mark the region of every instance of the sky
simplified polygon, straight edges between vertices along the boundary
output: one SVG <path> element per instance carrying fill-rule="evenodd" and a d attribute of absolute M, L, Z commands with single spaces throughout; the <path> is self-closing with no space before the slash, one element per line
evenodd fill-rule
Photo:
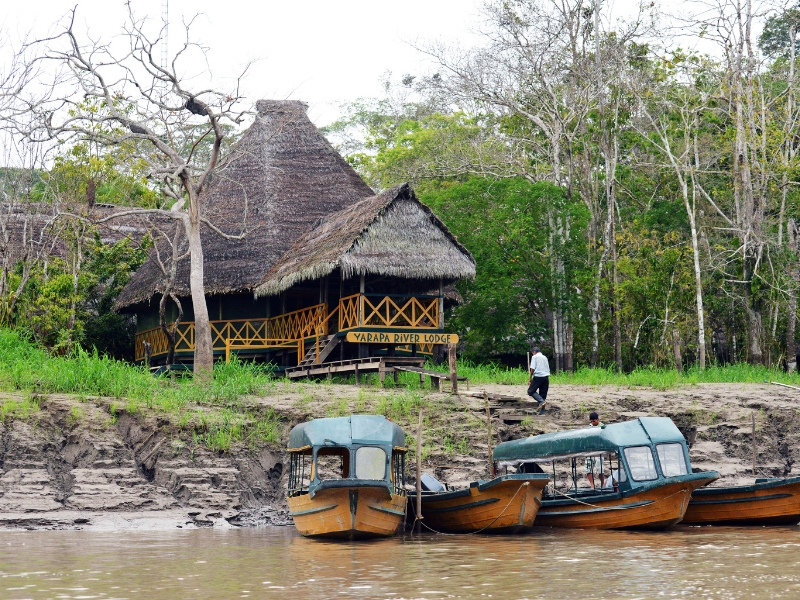
<path fill-rule="evenodd" d="M 441 39 L 468 45 L 475 45 L 479 0 L 257 0 L 169 0 L 170 48 L 176 49 L 182 29 L 181 20 L 201 13 L 192 31 L 210 49 L 209 60 L 215 78 L 233 78 L 248 60 L 259 59 L 247 74 L 245 93 L 250 98 L 291 98 L 309 102 L 309 115 L 320 127 L 339 117 L 339 103 L 363 97 L 381 97 L 381 78 L 389 71 L 396 77 L 427 71 L 424 56 L 411 46 L 417 41 Z M 38 35 L 52 29 L 54 22 L 78 4 L 77 26 L 95 36 L 108 37 L 117 33 L 127 16 L 124 0 L 2 0 L 0 8 L 0 28 L 13 36 L 31 31 Z M 135 14 L 148 15 L 160 23 L 163 0 L 131 0 Z"/>
<path fill-rule="evenodd" d="M 433 67 L 413 45 L 435 40 L 471 47 L 480 43 L 479 0 L 168 0 L 170 27 L 169 49 L 176 49 L 182 29 L 181 21 L 198 15 L 192 30 L 194 37 L 209 47 L 208 59 L 214 76 L 220 82 L 231 81 L 248 61 L 258 60 L 248 73 L 244 91 L 248 98 L 298 99 L 309 103 L 309 115 L 318 126 L 326 125 L 340 116 L 339 104 L 363 97 L 382 97 L 381 82 L 390 71 L 395 78 L 427 72 Z M 39 36 L 55 31 L 54 25 L 77 3 L 77 30 L 107 39 L 119 33 L 127 14 L 126 0 L 0 0 L 0 29 L 13 39 L 27 33 Z M 129 0 L 137 16 L 149 16 L 160 26 L 164 0 Z M 639 0 L 601 0 L 610 19 L 633 12 Z"/>

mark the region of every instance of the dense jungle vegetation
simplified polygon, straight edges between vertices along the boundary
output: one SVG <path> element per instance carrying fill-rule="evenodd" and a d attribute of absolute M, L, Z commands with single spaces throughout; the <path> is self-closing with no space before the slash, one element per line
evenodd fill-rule
<path fill-rule="evenodd" d="M 478 277 L 458 284 L 464 300 L 448 317 L 448 328 L 461 334 L 461 355 L 472 363 L 519 362 L 533 343 L 542 346 L 556 371 L 595 367 L 632 372 L 646 368 L 699 370 L 741 362 L 795 370 L 797 291 L 800 281 L 798 246 L 800 106 L 796 84 L 798 7 L 771 11 L 765 18 L 730 1 L 672 30 L 646 8 L 629 23 L 607 23 L 601 7 L 580 1 L 508 0 L 486 3 L 482 18 L 483 44 L 465 49 L 432 43 L 421 48 L 437 66 L 428 74 L 387 77 L 384 98 L 358 100 L 342 106 L 342 117 L 324 130 L 331 140 L 376 190 L 410 180 L 421 200 L 428 204 L 477 259 Z M 115 296 L 149 251 L 151 241 L 104 243 L 94 228 L 64 215 L 89 203 L 160 207 L 168 204 L 131 145 L 71 140 L 51 163 L 32 159 L 26 168 L 2 170 L 0 181 L 4 198 L 0 215 L 0 326 L 23 329 L 39 344 L 68 356 L 81 347 L 122 358 L 130 357 L 132 322 L 110 310 Z M 13 216 L 58 214 L 45 242 L 27 237 L 21 254 L 12 252 Z M 60 247 L 57 258 L 42 249 Z M 87 110 L 103 113 L 102 103 Z"/>

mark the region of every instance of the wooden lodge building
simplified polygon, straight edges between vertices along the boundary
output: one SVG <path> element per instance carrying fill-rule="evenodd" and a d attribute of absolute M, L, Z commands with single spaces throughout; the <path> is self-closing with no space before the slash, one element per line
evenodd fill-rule
<path fill-rule="evenodd" d="M 259 100 L 256 119 L 220 166 L 202 199 L 207 218 L 221 230 L 231 235 L 247 234 L 239 239 L 224 238 L 208 228 L 203 231 L 205 292 L 210 316 L 215 356 L 228 358 L 232 353 L 282 365 L 289 373 L 302 366 L 354 364 L 381 356 L 398 357 L 431 353 L 433 343 L 443 341 L 445 289 L 454 282 L 475 276 L 475 260 L 406 183 L 376 195 L 308 119 L 304 102 Z M 120 294 L 115 309 L 137 315 L 136 360 L 145 360 L 145 340 L 151 344 L 151 364 L 164 364 L 168 340 L 159 327 L 158 305 L 166 281 L 153 253 Z M 189 260 L 179 262 L 174 289 L 185 310 L 176 341 L 176 362 L 191 363 L 195 331 L 189 286 Z M 169 321 L 175 318 L 176 309 L 170 301 Z"/>

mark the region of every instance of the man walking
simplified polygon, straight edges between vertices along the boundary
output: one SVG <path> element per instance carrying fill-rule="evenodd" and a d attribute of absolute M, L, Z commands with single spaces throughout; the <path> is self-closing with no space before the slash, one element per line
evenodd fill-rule
<path fill-rule="evenodd" d="M 527 395 L 533 398 L 538 403 L 540 410 L 545 406 L 549 385 L 549 377 L 550 373 L 549 364 L 547 357 L 541 353 L 539 347 L 533 347 L 532 352 L 531 361 L 529 367 L 529 386 L 527 391 Z"/>

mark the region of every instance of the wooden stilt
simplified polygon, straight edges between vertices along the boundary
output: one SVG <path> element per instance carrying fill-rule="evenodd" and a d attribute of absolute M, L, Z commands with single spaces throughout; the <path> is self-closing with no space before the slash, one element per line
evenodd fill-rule
<path fill-rule="evenodd" d="M 422 525 L 421 502 L 421 469 L 422 459 L 421 461 L 422 446 L 421 442 L 422 438 L 422 428 L 423 418 L 422 409 L 420 408 L 419 413 L 416 446 L 416 529 L 417 533 L 421 532 Z"/>
<path fill-rule="evenodd" d="M 448 344 L 448 349 L 449 367 L 451 386 L 451 390 L 453 394 L 457 394 L 458 392 L 457 367 L 456 346 L 455 344 Z"/>
<path fill-rule="evenodd" d="M 489 468 L 489 473 L 491 477 L 495 477 L 495 472 L 493 458 L 493 447 L 492 434 L 491 417 L 488 394 L 485 390 L 483 394 L 487 419 L 487 431 L 488 435 L 487 440 L 487 444 Z"/>
<path fill-rule="evenodd" d="M 755 412 L 751 413 L 752 435 L 752 471 L 755 478 L 756 476 L 757 449 L 756 442 L 756 427 Z"/>

